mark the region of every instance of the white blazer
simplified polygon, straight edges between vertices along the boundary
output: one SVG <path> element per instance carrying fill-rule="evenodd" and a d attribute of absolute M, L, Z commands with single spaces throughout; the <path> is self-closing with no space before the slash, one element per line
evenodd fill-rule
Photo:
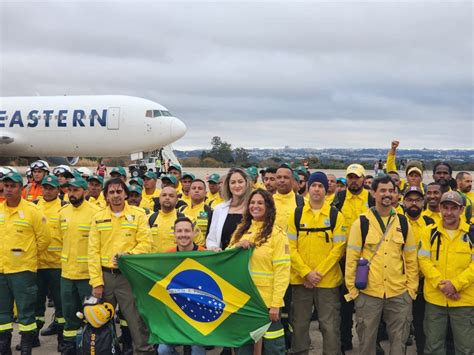
<path fill-rule="evenodd" d="M 231 200 L 225 202 L 218 204 L 213 211 L 211 225 L 209 228 L 209 232 L 206 239 L 206 249 L 213 247 L 221 248 L 221 240 L 223 227 L 228 214 L 230 208 Z"/>

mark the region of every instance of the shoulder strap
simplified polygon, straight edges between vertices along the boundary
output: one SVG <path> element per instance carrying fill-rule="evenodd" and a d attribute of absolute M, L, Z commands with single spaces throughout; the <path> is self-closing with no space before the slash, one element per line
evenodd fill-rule
<path fill-rule="evenodd" d="M 212 210 L 213 211 L 211 207 L 207 205 L 204 205 L 204 209 L 205 211 L 208 215 L 209 218 L 210 214 L 212 214 Z"/>
<path fill-rule="evenodd" d="M 340 212 L 341 211 L 345 201 L 346 195 L 346 191 L 345 190 L 338 192 L 335 198 L 338 200 L 335 203 L 336 208 L 338 208 Z"/>
<path fill-rule="evenodd" d="M 369 226 L 369 222 L 366 216 L 362 215 L 361 214 L 359 218 L 360 220 L 360 227 L 362 243 L 361 244 L 361 250 L 363 249 L 368 232 Z"/>
<path fill-rule="evenodd" d="M 32 202 L 37 205 L 39 203 L 39 199 L 37 199 L 33 201 Z"/>
<path fill-rule="evenodd" d="M 303 196 L 299 195 L 300 194 L 295 194 L 295 199 L 297 207 L 301 207 L 304 206 L 304 200 Z"/>
<path fill-rule="evenodd" d="M 430 238 L 430 246 L 432 246 L 433 245 L 435 240 L 437 240 L 436 261 L 437 260 L 439 260 L 439 253 L 441 242 L 440 232 L 438 231 L 437 227 L 435 227 L 431 229 Z"/>
<path fill-rule="evenodd" d="M 427 225 L 431 225 L 435 224 L 435 222 L 431 217 L 427 216 L 423 216 L 423 220 L 424 219 L 426 225 L 429 226 Z"/>
<path fill-rule="evenodd" d="M 467 234 L 470 241 L 470 244 L 471 250 L 474 246 L 474 224 L 471 224 L 469 228 L 469 232 Z"/>
<path fill-rule="evenodd" d="M 177 210 L 176 211 L 176 219 L 180 218 L 184 218 L 185 216 L 184 214 Z"/>
<path fill-rule="evenodd" d="M 149 218 L 149 224 L 150 228 L 152 228 L 158 216 L 159 212 L 160 211 L 157 211 L 153 213 Z"/>
<path fill-rule="evenodd" d="M 375 205 L 375 199 L 370 192 L 369 190 L 368 193 L 368 207 L 371 208 L 369 207 L 374 207 Z"/>
<path fill-rule="evenodd" d="M 401 247 L 402 251 L 403 251 L 407 238 L 408 230 L 408 222 L 406 216 L 402 215 L 403 214 L 398 214 L 400 226 L 401 228 L 404 241 L 404 243 Z"/>
<path fill-rule="evenodd" d="M 331 206 L 330 209 L 330 222 L 331 232 L 335 232 L 334 231 L 337 221 L 338 213 L 339 213 L 338 209 L 333 206 Z"/>
<path fill-rule="evenodd" d="M 295 208 L 294 222 L 296 230 L 297 237 L 298 239 L 300 228 L 300 223 L 302 216 L 303 206 L 299 206 Z"/>

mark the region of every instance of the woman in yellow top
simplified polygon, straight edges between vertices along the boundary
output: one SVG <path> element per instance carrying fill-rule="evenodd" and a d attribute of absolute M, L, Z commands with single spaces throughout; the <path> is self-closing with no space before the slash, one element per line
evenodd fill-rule
<path fill-rule="evenodd" d="M 290 271 L 290 253 L 288 240 L 283 230 L 275 224 L 275 217 L 276 213 L 275 206 L 272 196 L 266 190 L 258 189 L 251 193 L 243 217 L 242 222 L 234 233 L 229 247 L 240 247 L 246 249 L 250 247 L 255 248 L 250 260 L 250 274 L 262 298 L 269 310 L 269 317 L 272 323 L 263 337 L 263 354 L 285 354 L 284 330 L 280 320 L 280 309 L 284 304 L 283 298 L 289 283 Z M 254 344 L 247 344 L 235 350 L 237 355 L 254 354 Z M 262 342 L 258 341 L 256 351 L 260 354 Z"/>

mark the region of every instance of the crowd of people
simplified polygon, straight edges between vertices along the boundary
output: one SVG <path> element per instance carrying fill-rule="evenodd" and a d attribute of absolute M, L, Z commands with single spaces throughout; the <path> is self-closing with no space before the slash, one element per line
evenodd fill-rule
<path fill-rule="evenodd" d="M 260 341 L 236 349 L 224 348 L 221 354 L 308 354 L 312 347 L 309 335 L 310 321 L 318 319 L 323 342 L 322 354 L 341 354 L 353 348 L 353 318 L 361 354 L 381 354 L 380 340 L 390 340 L 390 354 L 405 354 L 407 346 L 414 340 L 418 354 L 474 354 L 474 243 L 472 175 L 462 171 L 453 178 L 451 166 L 443 161 L 433 167 L 433 183 L 423 183 L 424 166 L 418 161 L 407 161 L 403 179 L 395 167 L 398 142 L 394 141 L 386 159 L 386 173 L 369 176 L 361 164 L 350 164 L 342 177 L 283 164 L 277 168 L 232 168 L 224 176 L 214 173 L 203 180 L 183 171 L 179 164 L 170 164 L 167 173 L 158 177 L 154 170 L 129 180 L 123 166 L 110 169 L 109 179 L 85 169 L 73 169 L 63 165 L 52 169 L 42 159 L 31 163 L 25 184 L 22 176 L 11 167 L 0 168 L 0 355 L 10 354 L 14 318 L 22 336 L 17 348 L 23 355 L 31 354 L 34 347 L 40 346 L 40 336 L 57 335 L 59 353 L 76 354 L 77 337 L 83 322 L 76 316 L 85 297 L 92 295 L 119 308 L 122 350 L 123 354 L 176 354 L 175 344 L 149 344 L 147 327 L 137 309 L 130 284 L 118 268 L 118 258 L 127 254 L 212 250 L 217 252 L 230 248 L 254 248 L 249 265 L 250 274 L 268 310 L 270 326 Z M 54 321 L 44 329 L 47 299 L 54 305 Z M 196 355 L 204 354 L 207 349 L 197 344 L 184 350 Z"/>

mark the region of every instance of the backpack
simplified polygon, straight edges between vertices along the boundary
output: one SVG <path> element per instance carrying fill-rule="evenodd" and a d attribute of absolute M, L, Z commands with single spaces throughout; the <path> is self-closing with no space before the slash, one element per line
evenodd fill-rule
<path fill-rule="evenodd" d="M 89 324 L 85 324 L 82 334 L 81 340 L 78 345 L 77 354 L 84 355 L 93 355 L 91 354 L 99 355 L 120 354 L 120 348 L 119 343 L 113 322 L 113 319 L 99 328 L 95 328 Z"/>
<path fill-rule="evenodd" d="M 339 211 L 335 207 L 331 206 L 330 209 L 330 226 L 326 227 L 318 228 L 303 228 L 300 225 L 304 203 L 303 206 L 299 206 L 295 208 L 294 222 L 297 234 L 297 239 L 300 231 L 311 232 L 324 232 L 325 234 L 326 242 L 329 243 L 329 236 L 327 232 L 329 230 L 334 231 L 336 224 Z"/>
<path fill-rule="evenodd" d="M 336 195 L 334 199 L 333 204 L 339 211 L 342 211 L 343 206 L 345 201 L 346 195 L 346 190 L 342 190 L 344 191 L 339 191 Z M 375 206 L 375 200 L 369 191 L 368 196 L 368 206 L 369 208 Z"/>
<path fill-rule="evenodd" d="M 441 234 L 438 230 L 437 227 L 433 227 L 431 231 L 430 236 L 430 245 L 431 247 L 434 243 L 436 239 L 437 240 L 436 259 L 437 260 L 439 260 L 439 252 L 441 244 L 441 237 L 440 239 Z M 469 228 L 469 232 L 465 234 L 465 236 L 464 237 L 469 239 L 470 246 L 471 250 L 472 250 L 474 243 L 474 226 L 472 223 Z"/>
<path fill-rule="evenodd" d="M 149 227 L 151 228 L 153 227 L 156 220 L 158 216 L 159 212 L 160 211 L 155 211 L 149 218 Z M 184 214 L 176 210 L 176 219 L 180 218 L 184 218 L 185 216 Z"/>
<path fill-rule="evenodd" d="M 366 216 L 362 215 L 361 214 L 359 218 L 360 220 L 360 227 L 362 242 L 361 246 L 361 250 L 363 249 L 368 232 L 369 228 L 369 221 Z M 406 242 L 408 231 L 408 222 L 407 217 L 401 214 L 397 214 L 399 218 L 400 225 L 404 241 L 404 243 L 401 247 L 402 252 L 403 250 Z"/>
<path fill-rule="evenodd" d="M 304 201 L 304 197 L 302 195 L 296 194 L 295 193 L 295 198 L 296 206 L 299 207 L 303 207 L 305 202 Z"/>
<path fill-rule="evenodd" d="M 424 218 L 425 223 L 427 226 L 430 225 L 435 224 L 434 218 L 433 220 L 431 217 L 427 216 L 422 216 L 423 220 Z"/>

